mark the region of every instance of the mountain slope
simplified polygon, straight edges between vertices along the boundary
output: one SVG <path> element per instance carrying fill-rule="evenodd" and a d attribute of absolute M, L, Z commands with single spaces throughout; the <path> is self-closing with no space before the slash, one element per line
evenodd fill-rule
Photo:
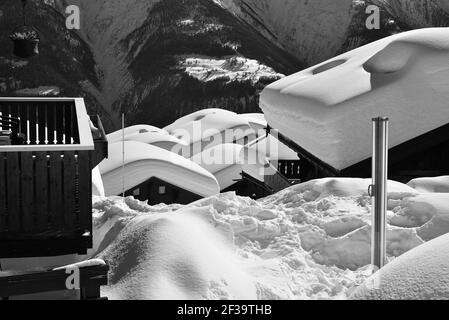
<path fill-rule="evenodd" d="M 414 28 L 437 27 L 449 27 L 449 0 L 370 0 L 375 4 L 380 6 L 389 12 L 399 24 L 405 28 L 413 29 Z"/>
<path fill-rule="evenodd" d="M 41 39 L 39 47 L 41 51 L 39 55 L 27 60 L 21 60 L 12 55 L 13 45 L 9 38 L 9 34 L 17 27 L 23 25 L 21 5 L 19 1 L 13 0 L 5 0 L 0 3 L 0 10 L 4 13 L 0 18 L 0 95 L 16 95 L 23 94 L 30 95 L 57 94 L 65 96 L 84 96 L 90 111 L 104 113 L 94 94 L 88 94 L 83 87 L 97 88 L 99 82 L 95 72 L 95 62 L 88 46 L 76 33 L 70 31 L 65 28 L 65 18 L 51 6 L 41 1 L 28 1 L 27 12 L 27 22 L 38 29 Z M 107 121 L 107 114 L 104 115 L 105 121 Z"/>
<path fill-rule="evenodd" d="M 229 110 L 251 112 L 258 111 L 258 94 L 265 85 L 280 78 L 284 73 L 291 73 L 303 67 L 296 59 L 264 37 L 249 25 L 211 0 L 174 0 L 148 1 L 134 0 L 124 6 L 123 1 L 113 0 L 78 0 L 69 2 L 78 4 L 82 12 L 86 12 L 81 31 L 81 35 L 91 46 L 99 68 L 102 72 L 101 100 L 117 118 L 122 111 L 126 112 L 128 123 L 145 122 L 160 126 L 166 125 L 183 115 L 202 108 L 215 107 L 225 108 Z M 61 8 L 70 1 L 58 1 L 55 6 Z"/>

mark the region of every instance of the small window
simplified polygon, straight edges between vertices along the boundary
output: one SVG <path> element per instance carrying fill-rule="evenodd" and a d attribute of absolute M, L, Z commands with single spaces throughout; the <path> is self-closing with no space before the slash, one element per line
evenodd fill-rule
<path fill-rule="evenodd" d="M 132 194 L 134 195 L 132 196 L 140 196 L 140 188 L 136 188 L 138 189 L 133 190 Z"/>
<path fill-rule="evenodd" d="M 163 195 L 166 194 L 166 187 L 164 186 L 159 186 L 159 190 L 158 191 L 159 195 Z"/>

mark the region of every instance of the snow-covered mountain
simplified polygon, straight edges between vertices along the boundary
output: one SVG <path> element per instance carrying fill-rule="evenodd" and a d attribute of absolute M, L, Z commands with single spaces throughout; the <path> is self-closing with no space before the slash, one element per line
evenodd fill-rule
<path fill-rule="evenodd" d="M 24 89 L 32 89 L 40 87 L 47 92 L 52 88 L 64 95 L 85 95 L 91 110 L 99 109 L 105 116 L 107 130 L 118 126 L 119 113 L 127 112 L 127 124 L 143 123 L 164 126 L 178 118 L 199 109 L 218 107 L 238 112 L 259 112 L 258 99 L 260 90 L 284 74 L 288 75 L 349 50 L 390 34 L 393 19 L 404 29 L 430 26 L 446 26 L 449 22 L 446 13 L 447 1 L 369 0 L 170 0 L 45 0 L 29 0 L 29 21 L 36 26 L 43 35 L 40 56 L 28 61 L 20 61 L 12 57 L 8 35 L 10 30 L 21 23 L 19 1 L 5 0 L 0 5 L 4 13 L 0 19 L 2 25 L 0 43 L 5 43 L 0 50 L 0 94 L 5 95 Z M 368 31 L 365 27 L 365 6 L 374 3 L 381 7 L 383 28 L 379 31 Z M 81 10 L 81 30 L 75 32 L 65 29 L 64 17 L 66 5 L 77 4 Z"/>
<path fill-rule="evenodd" d="M 258 111 L 258 94 L 265 85 L 280 78 L 283 74 L 292 72 L 302 67 L 299 61 L 271 42 L 226 9 L 209 0 L 166 0 L 160 1 L 78 0 L 74 1 L 58 0 L 54 4 L 60 11 L 68 4 L 77 4 L 84 14 L 80 33 L 82 38 L 90 44 L 98 65 L 102 82 L 100 99 L 116 117 L 122 110 L 126 112 L 128 123 L 144 122 L 163 126 L 192 111 L 209 107 L 219 107 L 242 112 L 251 112 Z"/>

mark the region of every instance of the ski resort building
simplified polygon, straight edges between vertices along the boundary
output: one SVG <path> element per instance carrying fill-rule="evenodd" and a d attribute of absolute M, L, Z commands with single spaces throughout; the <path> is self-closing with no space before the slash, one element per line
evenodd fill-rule
<path fill-rule="evenodd" d="M 174 203 L 187 204 L 199 199 L 217 194 L 220 190 L 217 181 L 213 175 L 195 163 L 183 157 L 161 148 L 140 142 L 132 141 L 125 141 L 123 146 L 122 142 L 113 143 L 109 145 L 109 157 L 99 165 L 106 197 L 120 195 L 124 192 L 128 196 L 132 196 L 143 201 L 147 200 L 152 205 L 161 203 L 170 204 Z"/>
<path fill-rule="evenodd" d="M 371 177 L 372 138 L 372 118 L 382 116 L 390 118 L 389 138 L 389 178 L 401 181 L 408 181 L 414 177 L 449 175 L 449 28 L 428 28 L 402 33 L 372 43 L 280 80 L 266 87 L 261 95 L 260 105 L 271 128 L 279 133 L 279 139 L 301 156 L 301 179 L 306 180 L 326 176 Z"/>

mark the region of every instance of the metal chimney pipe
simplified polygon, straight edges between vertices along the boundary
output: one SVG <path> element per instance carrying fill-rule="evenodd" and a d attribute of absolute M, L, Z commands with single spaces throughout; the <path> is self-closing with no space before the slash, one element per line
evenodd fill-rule
<path fill-rule="evenodd" d="M 380 269 L 386 264 L 386 223 L 387 201 L 387 188 L 388 166 L 388 129 L 389 119 L 385 117 L 373 118 L 373 145 L 372 178 L 372 182 L 370 194 L 373 198 L 372 227 L 372 257 L 371 261 L 373 265 Z"/>

